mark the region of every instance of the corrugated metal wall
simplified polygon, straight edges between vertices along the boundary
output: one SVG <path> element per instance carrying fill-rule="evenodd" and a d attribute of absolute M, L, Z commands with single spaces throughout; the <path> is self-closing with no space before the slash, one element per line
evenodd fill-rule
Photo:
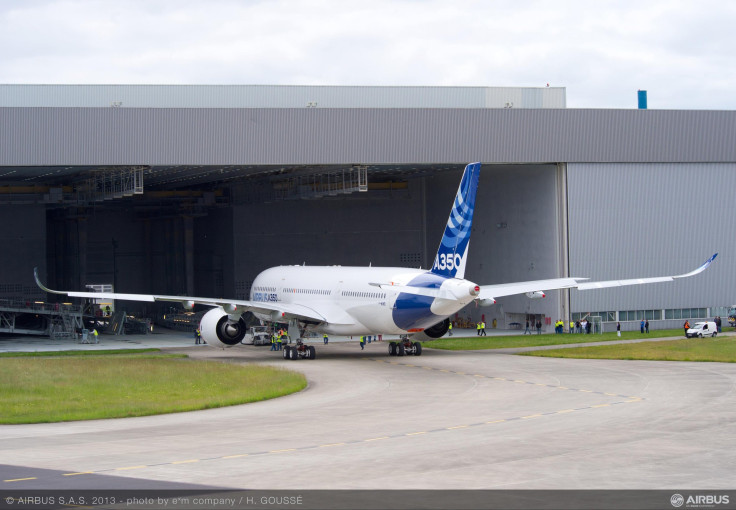
<path fill-rule="evenodd" d="M 474 161 L 501 163 L 599 162 L 736 162 L 736 111 L 452 109 L 258 109 L 0 108 L 0 166 L 222 164 L 319 164 L 454 163 Z"/>
<path fill-rule="evenodd" d="M 736 164 L 672 163 L 646 164 L 568 164 L 569 187 L 570 270 L 571 276 L 586 277 L 601 280 L 682 274 L 696 268 L 715 252 L 720 254 L 710 269 L 698 276 L 674 282 L 607 290 L 571 291 L 572 312 L 634 310 L 726 306 L 736 303 L 736 272 L 733 267 L 736 256 L 736 237 L 733 232 L 732 206 L 736 189 Z"/>
<path fill-rule="evenodd" d="M 150 108 L 300 108 L 308 107 L 327 108 L 503 108 L 511 105 L 515 108 L 566 108 L 566 88 L 556 87 L 534 88 L 500 87 L 340 86 L 221 85 L 23 85 L 0 85 L 0 107 L 107 107 L 118 105 L 123 107 Z"/>

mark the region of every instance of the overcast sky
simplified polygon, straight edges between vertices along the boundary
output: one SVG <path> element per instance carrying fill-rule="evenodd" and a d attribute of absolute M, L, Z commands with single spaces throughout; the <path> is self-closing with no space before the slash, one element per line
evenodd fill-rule
<path fill-rule="evenodd" d="M 527 87 L 566 86 L 569 108 L 637 108 L 637 89 L 647 89 L 649 109 L 736 109 L 736 2 L 725 0 L 561 0 L 551 1 L 499 0 L 478 1 L 464 0 L 261 0 L 0 0 L 0 83 L 80 84 L 236 84 L 491 86 Z"/>

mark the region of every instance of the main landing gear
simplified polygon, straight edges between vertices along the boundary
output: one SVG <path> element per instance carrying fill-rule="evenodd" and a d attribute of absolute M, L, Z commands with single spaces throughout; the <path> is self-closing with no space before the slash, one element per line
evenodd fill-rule
<path fill-rule="evenodd" d="M 314 346 L 308 346 L 299 340 L 294 346 L 286 345 L 283 348 L 283 358 L 292 360 L 303 359 L 316 359 L 316 350 Z"/>
<path fill-rule="evenodd" d="M 418 342 L 412 342 L 408 339 L 404 339 L 399 342 L 389 342 L 389 356 L 398 356 L 411 355 L 420 356 L 422 352 L 422 345 Z"/>

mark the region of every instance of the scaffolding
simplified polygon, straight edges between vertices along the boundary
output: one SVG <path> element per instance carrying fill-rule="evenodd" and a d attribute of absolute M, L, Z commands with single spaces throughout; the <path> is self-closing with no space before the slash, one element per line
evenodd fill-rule
<path fill-rule="evenodd" d="M 274 198 L 278 200 L 301 199 L 315 199 L 330 196 L 335 196 L 368 191 L 367 166 L 356 166 L 335 171 L 301 175 L 297 175 L 274 183 Z"/>
<path fill-rule="evenodd" d="M 81 204 L 89 204 L 95 202 L 99 202 L 137 195 L 144 193 L 143 177 L 144 171 L 150 167 L 144 166 L 136 167 L 106 168 L 93 171 L 90 177 L 77 188 L 77 201 Z"/>
<path fill-rule="evenodd" d="M 24 301 L 19 299 L 0 299 L 0 333 L 35 335 L 48 335 L 51 339 L 64 338 L 77 338 L 78 332 L 83 328 L 82 307 L 76 305 L 64 303 L 49 303 Z M 35 328 L 18 326 L 17 319 L 24 315 L 28 316 L 32 315 L 43 319 L 43 327 Z"/>

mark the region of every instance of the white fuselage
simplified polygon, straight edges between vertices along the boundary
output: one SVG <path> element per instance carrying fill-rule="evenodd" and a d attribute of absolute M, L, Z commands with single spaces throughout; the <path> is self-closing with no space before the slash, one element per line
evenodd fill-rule
<path fill-rule="evenodd" d="M 441 277 L 420 269 L 376 267 L 310 266 L 280 266 L 263 271 L 256 277 L 251 290 L 251 301 L 300 305 L 311 310 L 324 319 L 309 325 L 310 330 L 332 334 L 346 335 L 375 334 L 398 334 L 421 331 L 434 325 L 460 310 L 476 297 L 468 290 L 476 286 L 465 280 Z M 263 320 L 273 320 L 273 315 L 258 315 Z M 426 291 L 429 295 L 416 295 Z M 412 292 L 406 292 L 407 286 Z"/>

